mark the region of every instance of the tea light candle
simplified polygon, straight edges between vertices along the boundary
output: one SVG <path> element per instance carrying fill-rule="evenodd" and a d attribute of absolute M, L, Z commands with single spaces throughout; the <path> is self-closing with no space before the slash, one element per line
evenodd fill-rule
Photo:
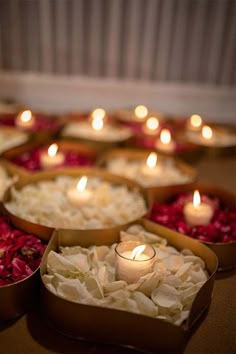
<path fill-rule="evenodd" d="M 137 106 L 134 110 L 134 117 L 133 115 L 134 120 L 139 121 L 144 121 L 146 118 L 148 114 L 148 110 L 146 106 L 142 105 Z"/>
<path fill-rule="evenodd" d="M 160 174 L 160 166 L 157 165 L 157 154 L 153 152 L 151 152 L 148 157 L 145 164 L 143 165 L 141 169 L 141 173 L 145 176 L 155 177 L 156 176 Z"/>
<path fill-rule="evenodd" d="M 214 139 L 213 138 L 213 133 L 212 128 L 206 125 L 205 124 L 202 128 L 202 140 L 206 141 L 204 142 L 212 143 Z"/>
<path fill-rule="evenodd" d="M 187 128 L 190 130 L 195 131 L 199 131 L 201 127 L 203 122 L 201 116 L 196 114 L 192 115 L 189 119 L 187 123 Z"/>
<path fill-rule="evenodd" d="M 148 135 L 156 135 L 158 133 L 159 129 L 159 122 L 158 118 L 154 117 L 149 117 L 146 122 L 143 126 L 143 132 Z"/>
<path fill-rule="evenodd" d="M 140 244 L 140 242 L 132 241 L 125 241 L 127 242 L 122 242 L 117 245 L 115 249 L 116 255 L 116 273 L 117 279 L 126 281 L 129 284 L 137 282 L 139 278 L 147 274 L 152 271 L 153 262 L 155 258 L 156 253 L 153 247 L 147 244 L 145 245 Z"/>
<path fill-rule="evenodd" d="M 209 224 L 210 220 L 212 219 L 213 213 L 213 208 L 209 205 L 205 203 L 201 203 L 201 199 L 200 194 L 198 190 L 197 189 L 194 193 L 193 198 L 193 202 L 190 202 L 185 205 L 183 211 L 185 219 L 187 224 L 191 226 L 205 225 Z"/>
<path fill-rule="evenodd" d="M 16 124 L 18 127 L 28 129 L 33 127 L 35 123 L 35 118 L 30 110 L 26 110 L 19 114 L 16 119 Z"/>
<path fill-rule="evenodd" d="M 103 117 L 102 119 L 99 115 L 98 117 L 93 118 L 92 123 L 92 128 L 97 132 L 103 131 L 102 130 L 104 126 L 104 124 Z"/>
<path fill-rule="evenodd" d="M 77 187 L 68 189 L 67 193 L 67 197 L 71 204 L 72 204 L 75 206 L 80 206 L 86 204 L 90 201 L 92 197 L 92 193 L 91 190 L 87 189 L 86 188 L 87 182 L 87 178 L 86 176 L 82 176 L 78 183 L 77 183 Z"/>
<path fill-rule="evenodd" d="M 92 110 L 90 117 L 91 115 L 92 120 L 96 119 L 100 120 L 104 120 L 106 116 L 106 112 L 105 110 L 101 108 L 99 108 L 95 109 L 93 112 Z"/>
<path fill-rule="evenodd" d="M 43 168 L 47 169 L 55 167 L 60 165 L 64 163 L 65 158 L 64 154 L 62 152 L 58 152 L 58 145 L 54 143 L 55 144 L 50 145 L 47 152 L 42 152 L 40 156 L 40 163 Z"/>
<path fill-rule="evenodd" d="M 92 112 L 90 116 L 91 120 L 91 127 L 93 132 L 97 134 L 98 132 L 98 134 L 103 131 L 104 125 L 104 121 L 106 114 L 105 110 L 101 108 L 98 108 L 93 111 Z"/>
<path fill-rule="evenodd" d="M 172 140 L 170 131 L 167 129 L 162 129 L 160 135 L 160 137 L 156 144 L 156 148 L 164 152 L 168 152 L 169 153 L 174 151 L 175 149 L 175 142 Z"/>

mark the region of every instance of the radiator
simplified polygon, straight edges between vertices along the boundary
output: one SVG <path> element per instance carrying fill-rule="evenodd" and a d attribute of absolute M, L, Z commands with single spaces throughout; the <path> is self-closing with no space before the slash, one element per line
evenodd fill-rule
<path fill-rule="evenodd" d="M 4 71 L 33 72 L 37 73 L 61 75 L 75 75 L 98 78 L 110 78 L 159 82 L 172 82 L 206 84 L 218 86 L 235 86 L 236 82 L 236 0 L 231 0 L 0 0 L 0 69 Z"/>

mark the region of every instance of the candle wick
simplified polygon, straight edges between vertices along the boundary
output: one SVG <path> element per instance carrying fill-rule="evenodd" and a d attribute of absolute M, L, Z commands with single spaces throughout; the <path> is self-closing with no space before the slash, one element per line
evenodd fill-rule
<path fill-rule="evenodd" d="M 135 260 L 136 256 L 135 254 L 132 259 L 133 260 Z"/>

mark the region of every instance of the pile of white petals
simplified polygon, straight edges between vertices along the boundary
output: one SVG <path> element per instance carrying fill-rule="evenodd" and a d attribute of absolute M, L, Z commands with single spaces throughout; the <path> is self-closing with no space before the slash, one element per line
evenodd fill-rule
<path fill-rule="evenodd" d="M 193 132 L 189 131 L 185 133 L 187 138 L 190 142 L 206 146 L 224 147 L 231 146 L 235 146 L 236 144 L 236 134 L 226 131 L 221 131 L 213 130 L 213 135 L 212 139 L 207 139 L 203 138 L 201 132 Z"/>
<path fill-rule="evenodd" d="M 71 123 L 67 124 L 62 133 L 63 136 L 78 137 L 97 141 L 112 142 L 121 141 L 126 140 L 132 136 L 132 133 L 130 129 L 122 127 L 118 127 L 113 125 L 108 124 L 104 124 L 104 128 L 99 131 L 95 131 L 97 130 L 93 129 L 90 122 L 82 122 L 78 123 Z"/>
<path fill-rule="evenodd" d="M 58 296 L 77 303 L 106 307 L 140 314 L 160 319 L 179 325 L 187 318 L 196 294 L 209 277 L 203 260 L 187 249 L 180 251 L 171 246 L 167 246 L 167 240 L 156 235 L 148 232 L 141 225 L 133 225 L 125 232 L 121 232 L 121 241 L 133 240 L 151 244 L 156 249 L 156 259 L 154 263 L 152 272 L 142 277 L 134 284 L 128 284 L 122 280 L 116 280 L 115 259 L 115 244 L 109 247 L 105 246 L 83 248 L 79 246 L 71 247 L 60 247 L 60 254 L 53 251 L 48 254 L 47 267 L 48 274 L 43 275 L 43 282 L 49 290 Z"/>
<path fill-rule="evenodd" d="M 0 153 L 7 150 L 22 144 L 26 142 L 28 138 L 28 136 L 26 133 L 17 131 L 17 130 L 9 128 L 1 128 L 0 133 Z"/>
<path fill-rule="evenodd" d="M 16 182 L 17 178 L 15 177 L 9 177 L 4 167 L 0 166 L 0 200 L 2 200 L 5 192 L 10 186 Z"/>
<path fill-rule="evenodd" d="M 142 167 L 146 164 L 146 160 L 135 160 L 129 159 L 122 157 L 115 157 L 108 160 L 106 164 L 106 168 L 109 172 L 129 178 L 137 182 L 144 187 L 159 186 L 164 186 L 182 184 L 190 182 L 191 178 L 180 169 L 175 163 L 173 159 L 166 159 L 159 162 L 157 160 L 158 170 L 157 174 L 153 175 L 144 175 L 142 171 Z"/>
<path fill-rule="evenodd" d="M 92 197 L 88 204 L 77 206 L 73 206 L 67 196 L 67 191 L 71 188 L 75 188 L 80 177 L 77 178 L 68 176 L 60 176 L 52 180 L 46 180 L 36 183 L 27 185 L 20 190 L 12 189 L 12 200 L 5 205 L 10 212 L 25 220 L 38 224 L 56 228 L 75 229 L 91 229 L 108 228 L 127 223 L 144 215 L 146 211 L 146 205 L 143 196 L 135 189 L 131 190 L 125 185 L 116 185 L 96 177 L 88 177 L 88 182 L 86 188 L 92 191 Z"/>

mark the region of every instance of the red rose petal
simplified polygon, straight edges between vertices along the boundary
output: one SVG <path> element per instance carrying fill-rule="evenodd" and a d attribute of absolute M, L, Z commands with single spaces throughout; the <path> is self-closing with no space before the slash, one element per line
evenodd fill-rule
<path fill-rule="evenodd" d="M 40 263 L 45 247 L 39 239 L 33 235 L 27 234 L 20 230 L 14 229 L 9 222 L 8 217 L 0 217 L 0 286 L 10 284 L 23 279 L 27 277 L 33 273 L 38 267 Z"/>

